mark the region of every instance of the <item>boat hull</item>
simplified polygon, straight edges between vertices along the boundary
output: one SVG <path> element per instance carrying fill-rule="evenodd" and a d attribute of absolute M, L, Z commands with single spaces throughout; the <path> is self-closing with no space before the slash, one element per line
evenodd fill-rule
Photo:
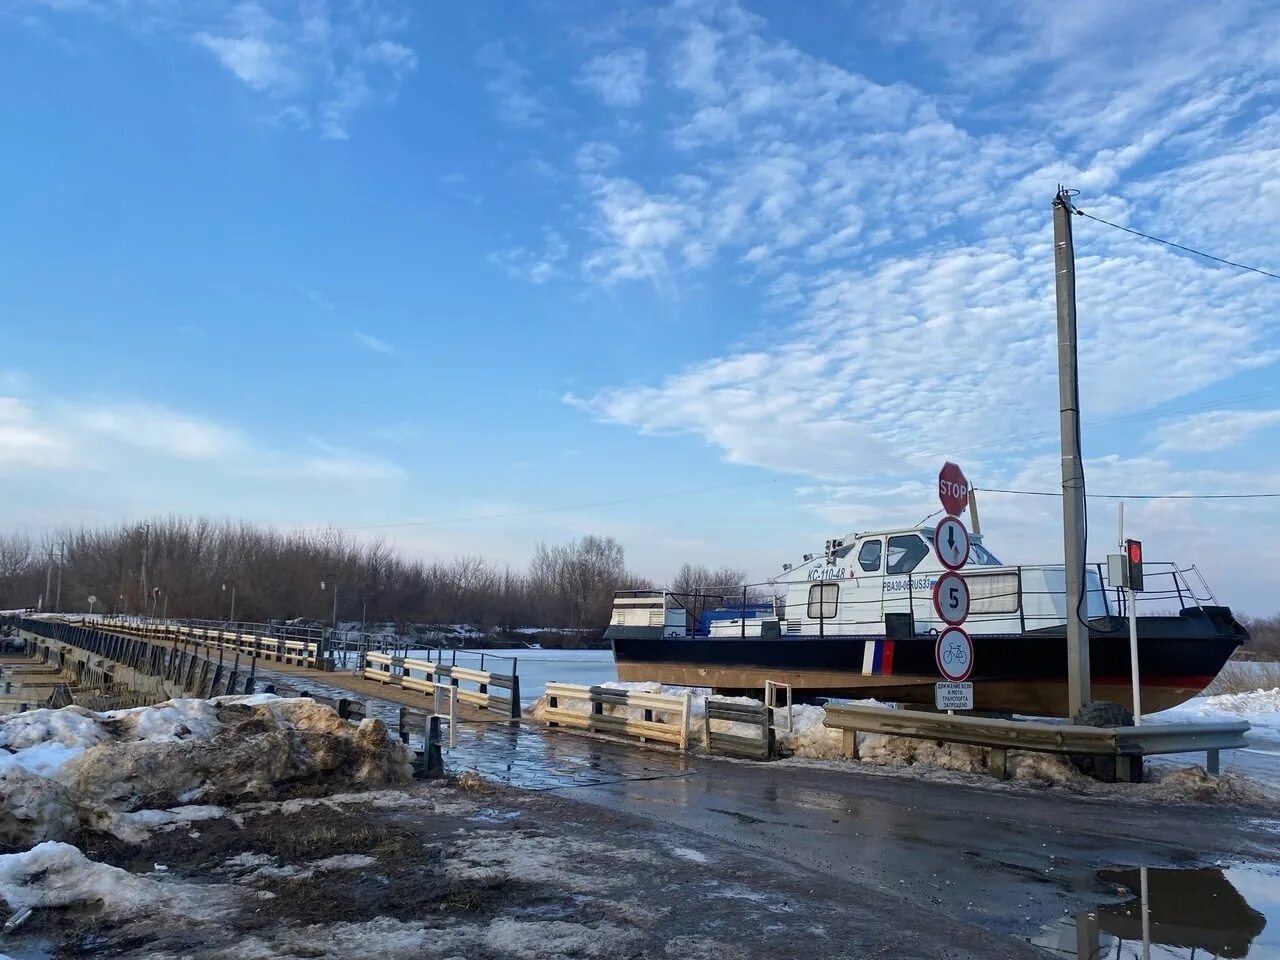
<path fill-rule="evenodd" d="M 614 635 L 612 641 L 619 680 L 652 681 L 738 692 L 763 690 L 766 680 L 790 684 L 797 696 L 853 697 L 932 706 L 934 699 L 933 684 L 941 679 L 935 661 L 935 635 L 889 638 L 882 635 L 815 637 L 670 638 Z M 1139 661 L 1144 714 L 1181 704 L 1205 689 L 1247 635 L 1225 608 L 1203 611 L 1191 609 L 1176 617 L 1144 617 L 1139 620 Z M 974 647 L 974 710 L 1068 717 L 1067 646 L 1064 625 L 1012 635 L 971 634 Z M 1124 621 L 1109 618 L 1090 622 L 1090 652 L 1093 699 L 1119 702 L 1132 709 L 1129 643 Z"/>

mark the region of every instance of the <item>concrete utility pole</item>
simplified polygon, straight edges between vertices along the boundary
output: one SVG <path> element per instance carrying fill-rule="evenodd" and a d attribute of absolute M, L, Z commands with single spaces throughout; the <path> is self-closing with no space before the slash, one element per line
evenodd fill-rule
<path fill-rule="evenodd" d="M 1053 205 L 1060 404 L 1060 431 L 1063 519 L 1065 556 L 1065 585 L 1069 714 L 1074 717 L 1081 707 L 1091 701 L 1089 639 L 1082 599 L 1084 561 L 1085 492 L 1080 444 L 1075 272 L 1071 219 L 1072 213 L 1071 192 L 1060 186 Z"/>
<path fill-rule="evenodd" d="M 44 592 L 41 597 L 39 606 L 42 613 L 51 595 L 53 558 L 52 543 L 48 546 L 46 573 L 46 584 Z"/>
<path fill-rule="evenodd" d="M 143 606 L 147 601 L 147 556 L 149 548 L 150 523 L 146 523 L 142 529 L 144 533 L 144 539 L 141 562 L 140 575 L 140 583 Z"/>
<path fill-rule="evenodd" d="M 60 548 L 58 569 L 55 606 L 55 611 L 61 611 L 61 596 L 62 576 L 63 566 L 65 562 L 65 541 L 60 541 Z"/>

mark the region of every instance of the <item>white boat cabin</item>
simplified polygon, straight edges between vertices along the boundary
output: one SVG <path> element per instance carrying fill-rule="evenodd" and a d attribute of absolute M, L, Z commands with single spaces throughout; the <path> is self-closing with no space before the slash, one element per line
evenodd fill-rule
<path fill-rule="evenodd" d="M 828 541 L 822 555 L 807 555 L 800 565 L 784 567 L 783 574 L 771 580 L 773 600 L 726 598 L 713 615 L 695 613 L 686 600 L 660 591 L 625 591 L 614 598 L 614 626 L 663 626 L 663 637 L 707 635 L 714 637 L 883 635 L 898 629 L 921 635 L 946 628 L 933 607 L 932 592 L 936 580 L 946 571 L 933 547 L 934 528 L 923 527 L 854 534 Z M 1020 566 L 1003 564 L 974 534 L 968 562 L 960 572 L 968 583 L 972 601 L 965 628 L 972 633 L 1014 634 L 1067 622 L 1064 566 Z M 1086 570 L 1086 617 L 1101 617 L 1112 613 L 1099 571 Z"/>

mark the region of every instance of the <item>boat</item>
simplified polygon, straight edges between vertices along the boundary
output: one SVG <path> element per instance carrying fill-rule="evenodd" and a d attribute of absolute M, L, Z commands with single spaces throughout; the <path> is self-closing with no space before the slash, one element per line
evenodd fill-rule
<path fill-rule="evenodd" d="M 797 699 L 868 698 L 911 705 L 935 705 L 934 685 L 940 681 L 938 638 L 947 627 L 933 606 L 932 588 L 947 570 L 935 546 L 935 528 L 919 526 L 851 534 L 827 541 L 821 554 L 809 554 L 764 584 L 681 593 L 654 589 L 617 591 L 605 637 L 611 641 L 618 679 L 713 689 L 724 695 L 761 695 L 769 681 L 790 685 Z M 1103 564 L 1087 567 L 1078 611 L 1067 610 L 1064 566 L 1003 564 L 975 533 L 962 571 L 972 600 L 963 628 L 972 641 L 973 707 L 976 711 L 1052 717 L 1068 717 L 1067 616 L 1078 615 L 1087 624 L 1093 700 L 1117 703 L 1132 711 L 1128 615 L 1122 591 L 1108 582 Z M 1148 562 L 1144 565 L 1147 588 L 1135 603 L 1142 707 L 1145 714 L 1168 709 L 1202 692 L 1249 635 L 1228 607 L 1219 604 L 1197 567 Z"/>

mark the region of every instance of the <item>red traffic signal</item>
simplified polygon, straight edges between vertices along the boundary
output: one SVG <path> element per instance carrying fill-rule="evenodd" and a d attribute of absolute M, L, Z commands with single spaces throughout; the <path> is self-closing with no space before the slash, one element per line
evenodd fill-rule
<path fill-rule="evenodd" d="M 1125 541 L 1125 552 L 1127 563 L 1127 585 L 1132 591 L 1143 591 L 1143 567 L 1142 542 L 1130 539 Z"/>

